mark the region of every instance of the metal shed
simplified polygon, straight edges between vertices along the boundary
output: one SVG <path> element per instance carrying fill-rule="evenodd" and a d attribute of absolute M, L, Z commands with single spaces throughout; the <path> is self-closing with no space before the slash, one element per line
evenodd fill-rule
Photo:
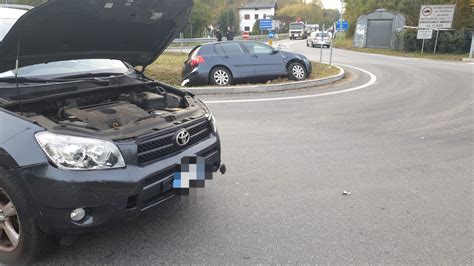
<path fill-rule="evenodd" d="M 402 14 L 389 12 L 384 9 L 379 9 L 372 13 L 361 16 L 358 18 L 353 40 L 353 46 L 360 48 L 391 48 L 395 49 L 395 33 L 401 31 L 406 24 L 406 19 Z"/>

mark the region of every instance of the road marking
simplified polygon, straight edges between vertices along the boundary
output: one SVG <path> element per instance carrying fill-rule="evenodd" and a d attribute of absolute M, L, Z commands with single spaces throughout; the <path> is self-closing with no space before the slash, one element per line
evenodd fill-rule
<path fill-rule="evenodd" d="M 282 97 L 269 98 L 251 99 L 229 100 L 203 101 L 207 104 L 233 103 L 261 102 L 278 101 L 291 100 L 311 98 L 322 97 L 326 96 L 340 94 L 360 90 L 369 87 L 373 85 L 377 82 L 377 77 L 372 73 L 366 70 L 356 67 L 348 65 L 342 64 L 337 64 L 339 65 L 353 68 L 369 75 L 371 79 L 366 83 L 362 85 L 352 88 L 336 91 L 307 95 L 294 96 Z"/>

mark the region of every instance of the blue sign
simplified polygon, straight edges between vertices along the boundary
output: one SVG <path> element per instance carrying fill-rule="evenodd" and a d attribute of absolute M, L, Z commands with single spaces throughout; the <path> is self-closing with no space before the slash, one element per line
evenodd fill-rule
<path fill-rule="evenodd" d="M 259 23 L 260 30 L 269 30 L 273 28 L 273 21 L 270 19 L 262 19 L 264 20 L 260 20 Z"/>
<path fill-rule="evenodd" d="M 270 31 L 268 35 L 268 36 L 270 39 L 274 38 L 274 32 L 272 31 Z"/>
<path fill-rule="evenodd" d="M 342 31 L 347 31 L 349 29 L 349 25 L 348 21 L 344 20 L 342 23 L 342 27 L 341 25 L 341 21 L 340 20 L 336 22 L 336 27 L 337 31 L 341 31 L 341 27 L 342 29 Z"/>

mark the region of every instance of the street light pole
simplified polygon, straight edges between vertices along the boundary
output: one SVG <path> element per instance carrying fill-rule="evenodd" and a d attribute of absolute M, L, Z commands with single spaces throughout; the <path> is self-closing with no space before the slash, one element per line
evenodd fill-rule
<path fill-rule="evenodd" d="M 342 32 L 343 16 L 344 0 L 341 0 L 341 12 L 340 10 L 341 15 L 339 29 L 339 35 L 340 37 Z"/>

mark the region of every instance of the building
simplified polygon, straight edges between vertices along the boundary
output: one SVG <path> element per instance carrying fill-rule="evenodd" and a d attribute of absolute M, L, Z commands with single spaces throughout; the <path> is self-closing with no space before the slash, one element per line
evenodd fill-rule
<path fill-rule="evenodd" d="M 252 31 L 254 25 L 257 21 L 261 19 L 270 18 L 274 16 L 278 7 L 277 6 L 276 2 L 257 2 L 255 3 L 250 3 L 243 5 L 239 8 L 239 15 L 240 23 L 239 27 L 240 31 L 248 31 L 248 32 Z"/>
<path fill-rule="evenodd" d="M 396 40 L 396 34 L 401 31 L 406 24 L 406 18 L 399 13 L 389 12 L 384 9 L 379 9 L 372 13 L 358 17 L 356 28 L 353 39 L 353 46 L 360 48 L 390 48 L 395 49 L 397 45 Z"/>

